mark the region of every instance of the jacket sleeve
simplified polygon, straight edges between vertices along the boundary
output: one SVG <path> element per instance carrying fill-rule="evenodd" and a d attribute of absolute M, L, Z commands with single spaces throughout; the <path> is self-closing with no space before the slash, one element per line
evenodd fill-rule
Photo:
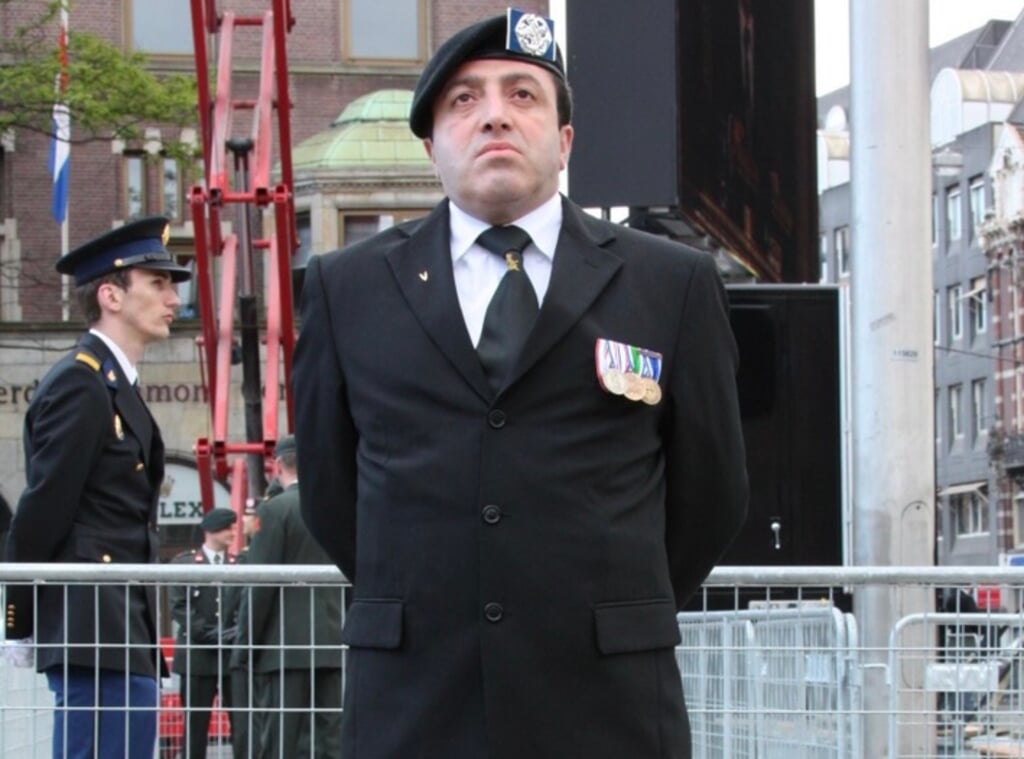
<path fill-rule="evenodd" d="M 671 382 L 671 412 L 669 428 L 665 432 L 666 468 L 666 542 L 677 608 L 682 608 L 703 582 L 745 522 L 748 504 L 748 484 L 736 381 L 739 354 L 729 322 L 725 290 L 711 256 L 702 256 L 696 263 L 685 294 Z"/>
<path fill-rule="evenodd" d="M 296 413 L 295 435 L 296 439 L 301 508 L 304 522 L 328 555 L 351 582 L 355 582 L 356 518 L 356 449 L 358 438 L 347 400 L 345 378 L 337 350 L 336 331 L 343 327 L 334 323 L 338 305 L 330 300 L 344 298 L 342 293 L 328 291 L 328 283 L 321 257 L 314 256 L 308 265 L 303 286 L 300 333 L 294 356 L 292 381 Z M 336 266 L 329 273 L 340 276 L 340 267 Z"/>
<path fill-rule="evenodd" d="M 19 500 L 8 538 L 8 560 L 23 562 L 47 562 L 55 559 L 72 530 L 90 474 L 101 454 L 107 437 L 113 429 L 113 410 L 108 391 L 96 373 L 85 365 L 73 364 L 50 383 L 42 395 L 36 397 L 25 423 L 26 487 Z"/>

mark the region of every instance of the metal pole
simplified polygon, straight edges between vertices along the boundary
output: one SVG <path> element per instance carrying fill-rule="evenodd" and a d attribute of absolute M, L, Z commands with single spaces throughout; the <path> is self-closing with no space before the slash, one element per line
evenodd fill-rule
<path fill-rule="evenodd" d="M 934 393 L 932 317 L 933 295 L 930 235 L 930 139 L 927 0 L 859 0 L 850 3 L 851 38 L 852 358 L 854 557 L 856 565 L 926 565 L 934 563 Z M 865 646 L 865 680 L 864 756 L 888 757 L 886 742 L 888 701 L 885 668 L 889 634 L 898 616 L 930 607 L 929 593 L 861 587 L 855 597 L 855 610 Z M 918 746 L 908 752 L 919 756 L 930 737 L 910 735 L 906 738 Z M 888 673 L 888 678 L 916 677 L 915 672 Z"/>
<path fill-rule="evenodd" d="M 249 204 L 239 203 L 238 208 L 239 270 L 239 325 L 241 337 L 242 387 L 245 415 L 246 442 L 259 442 L 263 440 L 261 374 L 260 367 L 260 343 L 252 239 L 252 221 Z M 249 188 L 249 171 L 248 158 L 253 146 L 253 140 L 246 138 L 235 138 L 227 140 L 227 147 L 233 153 L 235 161 L 235 188 Z M 248 494 L 259 497 L 265 492 L 264 459 L 259 453 L 249 453 L 247 459 Z"/>

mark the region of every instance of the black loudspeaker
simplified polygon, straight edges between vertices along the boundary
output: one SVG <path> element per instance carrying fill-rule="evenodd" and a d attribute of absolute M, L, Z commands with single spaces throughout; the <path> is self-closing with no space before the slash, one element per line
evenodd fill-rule
<path fill-rule="evenodd" d="M 813 3 L 806 0 L 649 0 L 633 5 L 616 0 L 566 0 L 566 69 L 574 94 L 574 142 L 568 169 L 570 198 L 585 207 L 659 208 L 674 213 L 739 257 L 761 282 L 818 282 L 818 265 Z"/>
<path fill-rule="evenodd" d="M 641 6 L 632 7 L 613 0 L 568 0 L 566 36 L 568 77 L 575 95 L 573 120 L 577 132 L 569 165 L 570 196 L 584 207 L 639 206 L 677 206 L 680 201 L 680 123 L 678 111 L 679 69 L 676 58 L 677 26 L 677 0 L 646 0 Z M 658 72 L 656 79 L 646 72 Z"/>
<path fill-rule="evenodd" d="M 749 517 L 739 537 L 719 563 L 723 565 L 841 565 L 843 560 L 840 368 L 840 312 L 839 289 L 829 286 L 752 286 L 729 286 L 730 318 L 740 353 L 738 384 L 751 494 Z"/>

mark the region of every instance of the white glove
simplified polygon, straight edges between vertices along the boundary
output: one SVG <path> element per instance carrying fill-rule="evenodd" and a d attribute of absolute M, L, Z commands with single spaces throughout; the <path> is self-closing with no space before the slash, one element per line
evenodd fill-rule
<path fill-rule="evenodd" d="M 34 666 L 34 638 L 29 638 L 14 640 L 4 640 L 0 646 L 0 652 L 6 660 L 16 667 L 23 668 L 29 668 Z"/>

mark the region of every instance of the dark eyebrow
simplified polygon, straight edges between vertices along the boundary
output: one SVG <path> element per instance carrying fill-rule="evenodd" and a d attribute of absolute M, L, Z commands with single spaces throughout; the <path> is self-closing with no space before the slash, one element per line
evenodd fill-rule
<path fill-rule="evenodd" d="M 445 96 L 453 89 L 461 86 L 465 86 L 474 89 L 479 89 L 482 85 L 483 77 L 475 75 L 465 75 L 451 80 L 444 89 L 441 94 Z M 535 84 L 539 86 L 540 82 L 538 77 L 534 76 L 533 72 L 523 71 L 515 71 L 503 75 L 500 79 L 500 83 L 506 87 L 520 82 L 525 81 Z"/>

